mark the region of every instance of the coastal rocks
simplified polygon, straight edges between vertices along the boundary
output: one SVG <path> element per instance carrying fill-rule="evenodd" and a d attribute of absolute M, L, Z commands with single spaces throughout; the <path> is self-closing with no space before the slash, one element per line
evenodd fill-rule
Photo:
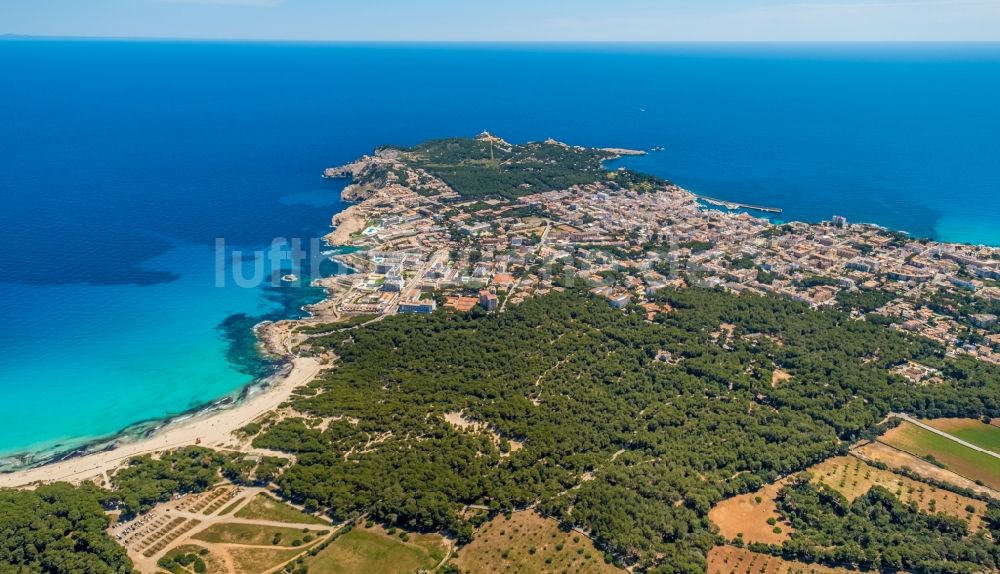
<path fill-rule="evenodd" d="M 350 184 L 342 190 L 341 199 L 345 201 L 356 202 L 363 201 L 373 196 L 379 185 L 370 185 Z"/>
<path fill-rule="evenodd" d="M 616 159 L 625 156 L 640 156 L 647 155 L 647 151 L 624 148 L 604 147 L 606 148 L 596 148 L 597 150 L 608 153 L 611 156 L 606 159 Z M 556 145 L 568 149 L 572 148 L 579 149 L 585 149 L 581 146 L 571 146 L 563 142 L 554 139 L 550 137 L 543 142 L 546 145 Z"/>
<path fill-rule="evenodd" d="M 400 173 L 405 170 L 398 160 L 398 154 L 397 150 L 380 149 L 372 156 L 367 155 L 354 162 L 345 165 L 324 170 L 323 177 L 328 178 L 351 178 L 351 183 L 345 187 L 341 194 L 341 198 L 345 201 L 358 202 L 371 198 L 375 192 L 386 187 L 392 183 L 400 181 Z"/>
<path fill-rule="evenodd" d="M 624 148 L 598 148 L 601 150 L 613 154 L 617 156 L 640 156 L 647 155 L 647 152 L 643 150 L 636 150 Z"/>
<path fill-rule="evenodd" d="M 277 358 L 290 357 L 294 355 L 292 348 L 301 341 L 301 336 L 294 332 L 295 322 L 290 320 L 282 320 L 277 322 L 267 321 L 261 322 L 254 327 L 254 331 L 259 343 L 259 350 L 265 355 Z"/>
<path fill-rule="evenodd" d="M 332 222 L 335 230 L 328 234 L 324 238 L 328 245 L 334 246 L 349 245 L 353 236 L 362 231 L 365 227 L 367 223 L 366 219 L 359 211 L 356 206 L 351 206 L 343 211 L 338 213 L 333 217 Z M 369 196 L 374 195 L 374 191 Z"/>
<path fill-rule="evenodd" d="M 367 156 L 362 156 L 364 157 L 354 162 L 337 167 L 326 168 L 323 173 L 323 177 L 331 179 L 353 177 L 354 172 L 359 172 Z"/>
<path fill-rule="evenodd" d="M 330 168 L 324 171 L 324 177 L 333 178 L 351 177 L 352 182 L 344 188 L 341 194 L 341 199 L 345 201 L 359 202 L 371 197 L 375 191 L 386 184 L 388 170 L 383 168 L 376 159 L 370 156 L 365 156 L 357 161 L 338 168 Z"/>

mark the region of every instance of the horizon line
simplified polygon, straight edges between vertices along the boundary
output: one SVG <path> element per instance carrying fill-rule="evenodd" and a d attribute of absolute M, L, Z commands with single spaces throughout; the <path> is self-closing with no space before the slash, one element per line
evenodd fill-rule
<path fill-rule="evenodd" d="M 356 44 L 461 45 L 537 45 L 541 44 L 558 45 L 682 45 L 715 44 L 794 45 L 1000 45 L 1000 39 L 944 40 L 937 39 L 909 40 L 865 40 L 843 39 L 806 40 L 718 39 L 694 40 L 576 40 L 572 39 L 552 40 L 514 40 L 510 39 L 476 40 L 383 39 L 347 40 L 325 39 L 233 38 L 184 37 L 180 36 L 123 36 L 43 35 L 8 33 L 0 33 L 0 40 L 73 41 L 141 42 L 216 43 L 322 44 Z"/>

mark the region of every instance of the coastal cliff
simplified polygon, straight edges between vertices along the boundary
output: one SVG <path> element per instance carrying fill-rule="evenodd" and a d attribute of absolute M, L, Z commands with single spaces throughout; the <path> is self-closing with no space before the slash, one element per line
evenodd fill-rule
<path fill-rule="evenodd" d="M 342 190 L 341 198 L 346 201 L 357 202 L 371 198 L 377 190 L 383 189 L 392 183 L 399 181 L 399 177 L 394 170 L 396 163 L 396 154 L 394 150 L 382 149 L 376 151 L 373 156 L 366 155 L 355 161 L 339 167 L 327 168 L 322 175 L 327 178 L 351 178 L 351 183 Z"/>
<path fill-rule="evenodd" d="M 357 206 L 351 206 L 333 217 L 332 223 L 335 228 L 332 232 L 324 236 L 324 240 L 331 246 L 336 246 L 348 244 L 352 235 L 361 232 L 365 227 L 366 219 L 360 212 Z M 374 193 L 369 192 L 369 197 Z"/>

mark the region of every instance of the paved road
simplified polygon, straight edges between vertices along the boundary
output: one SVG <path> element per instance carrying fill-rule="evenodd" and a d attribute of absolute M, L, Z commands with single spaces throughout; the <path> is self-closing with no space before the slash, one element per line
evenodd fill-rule
<path fill-rule="evenodd" d="M 1000 459 L 1000 455 L 994 452 L 970 443 L 924 423 L 904 413 L 890 413 L 890 416 L 896 417 L 908 422 L 923 429 L 953 441 L 966 447 L 990 456 Z"/>

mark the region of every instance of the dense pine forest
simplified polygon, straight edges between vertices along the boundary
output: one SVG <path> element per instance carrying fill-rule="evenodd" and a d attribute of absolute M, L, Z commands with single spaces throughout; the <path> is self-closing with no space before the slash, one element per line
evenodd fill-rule
<path fill-rule="evenodd" d="M 450 138 L 430 141 L 408 148 L 393 148 L 403 152 L 402 158 L 412 168 L 424 170 L 443 181 L 463 198 L 500 198 L 511 199 L 530 194 L 562 189 L 607 179 L 608 173 L 602 165 L 602 161 L 615 157 L 613 153 L 598 149 L 573 147 L 559 144 L 526 143 L 522 145 L 508 144 L 499 140 L 491 142 L 487 139 Z M 658 178 L 628 171 L 617 174 L 620 185 L 639 188 L 645 183 L 647 191 L 655 183 L 661 185 L 669 183 Z"/>
<path fill-rule="evenodd" d="M 75 488 L 65 484 L 57 484 L 30 490 L 0 490 L 0 574 L 126 574 L 132 572 L 132 564 L 124 549 L 105 533 L 109 520 L 104 512 L 104 503 L 107 493 L 91 485 Z"/>
<path fill-rule="evenodd" d="M 662 572 L 704 572 L 704 554 L 717 540 L 706 514 L 714 503 L 844 452 L 851 442 L 874 433 L 888 412 L 896 410 L 924 417 L 997 415 L 1000 410 L 1000 370 L 969 359 L 947 359 L 938 345 L 832 311 L 816 311 L 783 298 L 735 296 L 715 290 L 665 291 L 660 298 L 675 310 L 650 323 L 639 310 L 617 311 L 602 300 L 568 292 L 530 301 L 502 315 L 483 317 L 441 313 L 428 317 L 399 317 L 311 343 L 332 347 L 341 359 L 340 367 L 301 391 L 293 406 L 306 417 L 286 420 L 263 431 L 254 444 L 296 454 L 299 461 L 277 480 L 283 494 L 310 507 L 327 508 L 340 519 L 369 510 L 376 519 L 408 528 L 450 531 L 465 540 L 472 527 L 458 516 L 463 504 L 482 504 L 501 510 L 537 504 L 543 512 L 592 532 L 606 550 L 623 560 L 653 565 L 656 555 L 670 557 L 659 565 Z M 909 358 L 937 367 L 947 374 L 947 383 L 916 387 L 888 370 Z M 445 413 L 458 413 L 488 426 L 499 437 L 459 431 L 445 420 Z M 779 367 L 792 378 L 773 388 L 772 372 Z M 980 552 L 984 565 L 996 565 L 996 553 Z M 989 544 L 975 537 L 970 544 Z"/>

